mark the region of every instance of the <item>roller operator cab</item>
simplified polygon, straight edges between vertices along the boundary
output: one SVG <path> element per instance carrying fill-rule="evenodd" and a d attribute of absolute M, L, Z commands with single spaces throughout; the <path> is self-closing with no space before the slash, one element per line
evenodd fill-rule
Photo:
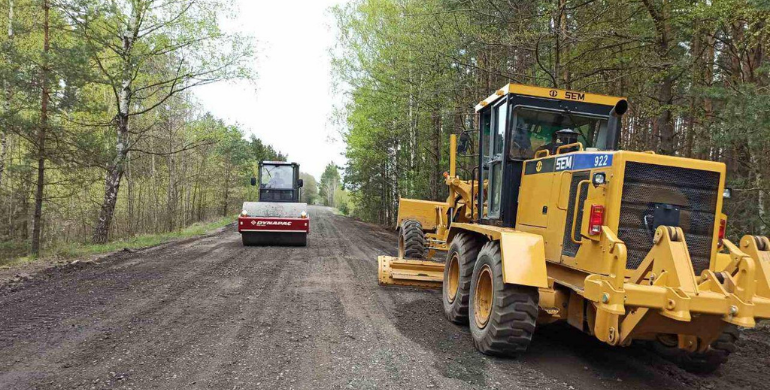
<path fill-rule="evenodd" d="M 259 163 L 257 177 L 251 177 L 251 185 L 258 188 L 258 202 L 244 202 L 242 212 L 238 219 L 238 229 L 242 236 L 243 244 L 247 246 L 258 245 L 293 245 L 306 246 L 310 221 L 307 211 L 307 203 L 300 203 L 303 181 L 299 177 L 299 165 L 295 163 L 271 161 L 264 161 Z"/>
<path fill-rule="evenodd" d="M 455 175 L 456 150 L 465 151 L 470 137 L 464 133 L 457 149 L 455 135 L 451 139 L 450 173 L 445 174 L 450 196 L 443 202 L 401 199 L 399 207 L 399 258 L 379 257 L 379 283 L 442 288 L 445 314 L 454 323 L 469 324 L 475 345 L 481 352 L 494 355 L 512 355 L 526 350 L 537 324 L 564 321 L 610 345 L 627 346 L 636 340 L 649 342 L 659 351 L 691 371 L 712 371 L 727 359 L 737 337 L 736 327 L 754 327 L 757 320 L 770 318 L 770 242 L 765 237 L 745 236 L 738 247 L 724 237 L 726 217 L 722 212 L 726 171 L 724 163 L 618 150 L 622 117 L 629 106 L 624 98 L 510 84 L 476 105 L 478 128 L 475 151 L 478 159 L 472 177 L 463 180 Z M 437 251 L 447 251 L 445 263 L 434 262 Z"/>

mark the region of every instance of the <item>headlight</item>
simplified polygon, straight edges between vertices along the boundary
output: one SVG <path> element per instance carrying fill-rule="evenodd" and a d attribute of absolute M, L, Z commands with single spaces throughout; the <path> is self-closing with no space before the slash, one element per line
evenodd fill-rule
<path fill-rule="evenodd" d="M 593 175 L 592 182 L 595 187 L 597 187 L 606 183 L 606 174 L 602 172 L 598 172 Z"/>
<path fill-rule="evenodd" d="M 307 218 L 307 214 L 304 210 L 301 214 L 301 218 Z"/>
<path fill-rule="evenodd" d="M 241 215 L 242 216 L 248 216 L 248 212 L 246 210 L 242 210 Z"/>

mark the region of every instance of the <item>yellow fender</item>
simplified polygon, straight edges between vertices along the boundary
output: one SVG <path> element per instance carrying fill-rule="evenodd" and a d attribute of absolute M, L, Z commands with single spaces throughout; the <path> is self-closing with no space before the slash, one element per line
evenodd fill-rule
<path fill-rule="evenodd" d="M 545 288 L 548 288 L 548 283 L 543 236 L 523 232 L 513 231 L 501 233 L 500 241 L 503 270 L 503 278 L 505 283 Z"/>
<path fill-rule="evenodd" d="M 449 243 L 455 235 L 463 231 L 471 231 L 485 236 L 490 240 L 498 241 L 501 249 L 503 276 L 504 283 L 544 288 L 548 288 L 548 281 L 543 236 L 524 232 L 509 228 L 477 224 L 455 223 L 450 229 L 448 239 Z"/>

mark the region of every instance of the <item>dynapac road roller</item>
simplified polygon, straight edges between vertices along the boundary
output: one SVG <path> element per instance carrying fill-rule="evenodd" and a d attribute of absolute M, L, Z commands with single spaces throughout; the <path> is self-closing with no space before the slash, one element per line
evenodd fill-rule
<path fill-rule="evenodd" d="M 294 163 L 275 161 L 264 161 L 259 163 L 258 177 L 251 178 L 251 185 L 259 188 L 259 202 L 244 202 L 242 212 L 238 219 L 238 230 L 242 237 L 243 245 L 248 246 L 263 245 L 283 245 L 306 246 L 310 221 L 307 211 L 307 203 L 300 203 L 300 192 L 303 185 L 303 180 L 299 178 L 299 165 Z"/>
<path fill-rule="evenodd" d="M 757 320 L 770 318 L 770 241 L 764 237 L 745 235 L 737 245 L 725 239 L 726 216 L 722 212 L 723 200 L 729 196 L 723 163 L 637 152 L 617 150 L 622 118 L 628 107 L 626 99 L 595 94 L 510 84 L 476 105 L 479 126 L 475 149 L 479 156 L 471 178 L 465 181 L 456 176 L 456 151 L 468 150 L 469 132 L 450 139 L 450 171 L 445 174 L 449 195 L 445 202 L 400 199 L 398 257 L 379 257 L 379 284 L 442 288 L 444 313 L 451 322 L 469 325 L 476 349 L 488 355 L 513 355 L 526 351 L 537 325 L 563 321 L 613 346 L 627 346 L 636 340 L 647 340 L 658 351 L 690 371 L 715 371 L 735 349 L 738 327 L 754 327 Z M 445 250 L 446 261 L 434 261 Z"/>

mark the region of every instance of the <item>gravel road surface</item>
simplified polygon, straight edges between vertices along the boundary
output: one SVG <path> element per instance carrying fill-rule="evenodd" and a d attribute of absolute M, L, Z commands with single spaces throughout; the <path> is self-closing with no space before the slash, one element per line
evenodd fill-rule
<path fill-rule="evenodd" d="M 610 348 L 568 327 L 556 325 L 539 328 L 529 352 L 518 359 L 494 359 L 475 352 L 467 328 L 452 325 L 442 317 L 439 292 L 377 286 L 376 256 L 395 253 L 395 233 L 332 213 L 330 209 L 314 207 L 308 248 L 242 247 L 239 234 L 231 227 L 221 233 L 130 253 L 122 252 L 97 261 L 53 268 L 31 275 L 31 279 L 0 286 L 0 389 L 343 389 L 426 389 L 594 389 L 598 388 L 663 389 L 769 388 L 770 380 L 770 328 L 743 331 L 739 352 L 718 373 L 703 377 L 689 374 L 663 360 L 644 347 Z"/>

